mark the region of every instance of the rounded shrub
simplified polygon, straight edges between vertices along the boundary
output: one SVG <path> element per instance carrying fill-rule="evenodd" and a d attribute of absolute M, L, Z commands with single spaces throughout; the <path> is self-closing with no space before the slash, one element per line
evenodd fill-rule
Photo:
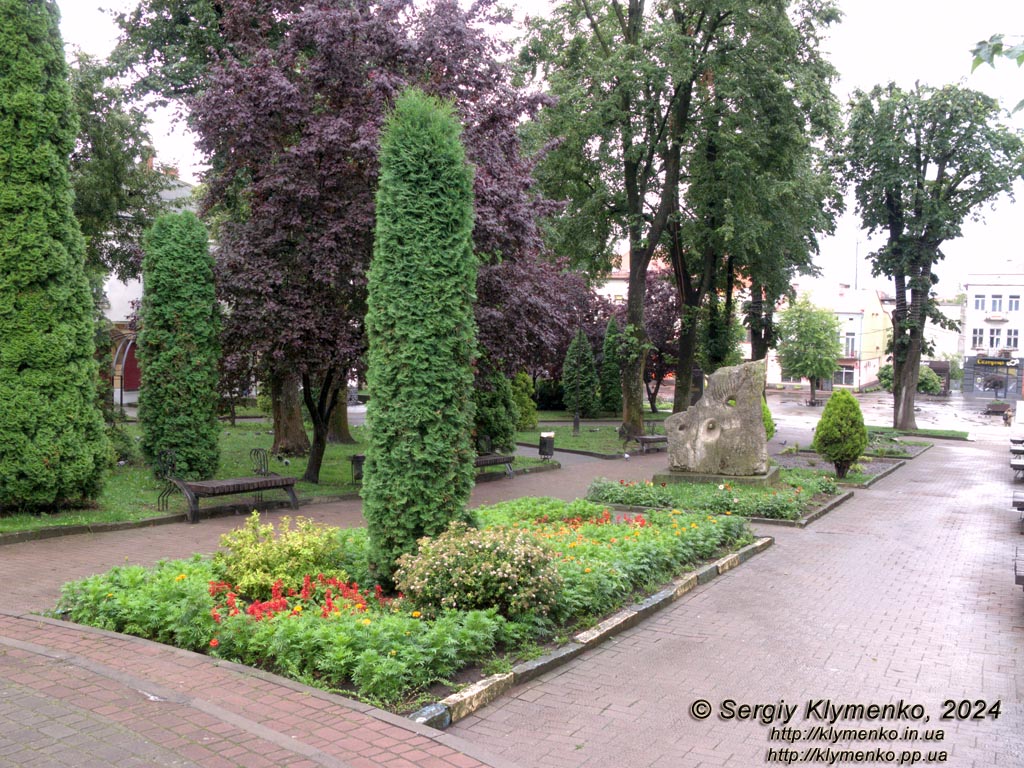
<path fill-rule="evenodd" d="M 836 390 L 826 404 L 816 429 L 812 446 L 815 451 L 833 463 L 838 478 L 845 478 L 850 467 L 862 454 L 868 443 L 868 434 L 864 424 L 863 417 L 856 398 L 847 390 Z"/>
<path fill-rule="evenodd" d="M 762 397 L 762 417 L 766 433 L 766 440 L 771 440 L 775 433 L 776 426 L 766 401 L 764 397 Z"/>
<path fill-rule="evenodd" d="M 397 586 L 411 604 L 426 612 L 436 613 L 449 609 L 466 610 L 496 608 L 501 615 L 513 619 L 529 615 L 547 615 L 555 604 L 561 589 L 561 580 L 551 556 L 525 532 L 501 527 L 479 530 L 457 522 L 440 536 L 420 539 L 418 554 L 406 554 L 400 559 L 396 577 Z"/>
<path fill-rule="evenodd" d="M 917 389 L 918 393 L 937 395 L 941 393 L 943 389 L 943 385 L 942 380 L 937 373 L 927 366 L 923 365 L 919 371 L 919 375 Z"/>
<path fill-rule="evenodd" d="M 477 437 L 489 436 L 493 451 L 514 452 L 517 424 L 519 416 L 513 389 L 509 379 L 499 372 L 495 372 L 489 376 L 478 376 L 477 385 L 474 391 L 475 413 L 475 430 Z"/>
<path fill-rule="evenodd" d="M 530 376 L 524 372 L 520 372 L 513 378 L 511 383 L 514 401 L 518 411 L 517 430 L 527 431 L 536 429 L 538 425 L 537 404 L 534 399 L 534 387 Z"/>

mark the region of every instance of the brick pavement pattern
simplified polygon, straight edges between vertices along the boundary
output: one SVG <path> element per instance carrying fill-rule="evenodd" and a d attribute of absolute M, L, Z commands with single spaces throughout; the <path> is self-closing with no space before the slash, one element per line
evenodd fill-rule
<path fill-rule="evenodd" d="M 239 517 L 94 535 L 80 535 L 0 547 L 0 573 L 6 597 L 0 617 L 0 765 L 14 768 L 82 766 L 354 766 L 504 766 L 765 766 L 767 749 L 791 746 L 768 738 L 768 726 L 752 722 L 696 721 L 687 712 L 694 699 L 775 703 L 830 697 L 836 704 L 903 701 L 924 704 L 932 720 L 924 729 L 943 728 L 944 740 L 909 747 L 948 751 L 955 766 L 1024 766 L 1024 598 L 1012 582 L 1009 560 L 1020 537 L 1008 502 L 1012 484 L 1003 432 L 990 430 L 991 439 L 978 443 L 942 443 L 803 531 L 764 526 L 758 533 L 776 536 L 776 546 L 568 665 L 513 690 L 443 734 L 357 703 L 247 668 L 144 641 L 29 615 L 53 607 L 61 583 L 126 562 L 143 563 L 215 550 L 220 534 L 242 523 Z M 581 496 L 594 476 L 643 480 L 665 465 L 664 453 L 613 462 L 566 459 L 566 470 L 483 484 L 474 491 L 475 504 L 522 495 Z M 996 721 L 939 723 L 945 698 L 1003 700 L 1003 715 Z M 362 523 L 358 501 L 302 507 L 301 514 L 342 526 Z M 782 418 L 779 433 L 804 444 L 811 413 L 801 419 Z"/>
<path fill-rule="evenodd" d="M 802 531 L 761 525 L 759 533 L 776 536 L 776 545 L 749 563 L 698 589 L 666 610 L 561 668 L 515 688 L 497 702 L 455 725 L 450 731 L 524 765 L 548 768 L 755 766 L 770 764 L 768 749 L 826 747 L 828 742 L 790 744 L 769 740 L 769 727 L 758 722 L 719 719 L 722 702 L 799 704 L 801 708 L 791 725 L 805 728 L 818 722 L 802 720 L 807 700 L 823 698 L 840 704 L 904 702 L 923 705 L 931 722 L 840 720 L 840 728 L 895 727 L 945 731 L 942 741 L 842 743 L 845 748 L 912 750 L 949 752 L 948 764 L 957 767 L 1024 766 L 1024 599 L 1011 577 L 1013 548 L 1021 541 L 1016 514 L 1009 507 L 1012 484 L 1005 433 L 997 437 L 981 443 L 943 442 Z M 1002 716 L 978 722 L 939 721 L 944 699 L 1002 701 Z M 713 716 L 701 722 L 688 713 L 697 698 L 711 701 Z"/>

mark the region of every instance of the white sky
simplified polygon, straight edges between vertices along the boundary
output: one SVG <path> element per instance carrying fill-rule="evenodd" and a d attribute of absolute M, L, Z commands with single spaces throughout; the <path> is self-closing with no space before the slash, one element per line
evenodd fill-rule
<path fill-rule="evenodd" d="M 890 80 L 909 88 L 918 80 L 933 87 L 959 81 L 1000 99 L 1008 109 L 1024 97 L 1024 71 L 1009 61 L 1001 61 L 995 69 L 984 66 L 972 74 L 969 50 L 975 42 L 998 32 L 1024 37 L 1024 2 L 1016 0 L 902 0 L 838 0 L 845 14 L 843 22 L 832 30 L 824 47 L 842 76 L 835 91 L 844 103 L 854 88 L 867 89 Z M 1005 198 L 985 215 L 985 223 L 967 223 L 962 239 L 945 244 L 946 261 L 938 265 L 939 292 L 946 297 L 957 293 L 968 272 L 989 271 L 1024 272 L 1024 228 L 1019 221 L 1024 213 L 1024 199 L 1014 204 Z M 856 282 L 862 287 L 891 288 L 886 281 L 872 281 L 864 257 L 880 243 L 869 241 L 852 211 L 852 200 L 835 236 L 823 240 L 819 262 L 827 282 Z M 109 54 L 118 32 L 105 9 L 125 10 L 135 4 L 134 0 L 57 0 L 62 13 L 61 28 L 65 43 L 101 57 Z M 203 166 L 185 130 L 173 126 L 169 114 L 153 115 L 153 136 L 160 162 L 179 167 L 185 180 L 195 181 Z M 513 4 L 520 14 L 542 15 L 550 5 L 546 0 L 522 0 Z M 1024 129 L 1024 110 L 1013 119 L 1014 126 Z M 1018 181 L 1017 197 L 1024 198 L 1024 184 Z"/>

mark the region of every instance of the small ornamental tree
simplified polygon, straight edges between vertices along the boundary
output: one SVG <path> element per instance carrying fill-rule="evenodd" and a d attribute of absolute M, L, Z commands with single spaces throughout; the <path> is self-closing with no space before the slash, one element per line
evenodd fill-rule
<path fill-rule="evenodd" d="M 805 295 L 792 304 L 780 314 L 778 325 L 778 357 L 781 368 L 787 375 L 808 378 L 810 382 L 810 399 L 814 401 L 817 379 L 831 378 L 835 372 L 842 349 L 839 339 L 840 324 L 835 315 L 829 310 L 814 306 Z"/>
<path fill-rule="evenodd" d="M 468 518 L 465 508 L 474 480 L 474 450 L 471 437 L 474 422 L 473 367 L 476 352 L 473 307 L 477 269 L 471 238 L 474 221 L 472 177 L 460 139 L 460 126 L 450 106 L 411 88 L 399 98 L 382 134 L 374 253 L 368 277 L 368 387 L 372 393 L 367 412 L 370 433 L 362 494 L 370 541 L 369 564 L 373 575 L 390 588 L 398 557 L 415 551 L 419 537 L 439 535 L 454 520 Z"/>
<path fill-rule="evenodd" d="M 861 456 L 868 443 L 868 435 L 857 399 L 847 390 L 841 389 L 834 392 L 825 407 L 816 429 L 812 446 L 815 451 L 833 463 L 838 479 L 845 478 L 851 465 Z"/>
<path fill-rule="evenodd" d="M 574 412 L 578 408 L 580 415 L 585 418 L 596 416 L 599 410 L 598 383 L 593 352 L 589 342 L 583 331 L 579 330 L 568 348 L 563 365 L 561 382 L 563 390 L 563 399 L 567 409 Z"/>
<path fill-rule="evenodd" d="M 83 264 L 84 241 L 73 215 L 68 160 L 75 146 L 76 130 L 56 4 L 48 0 L 0 0 L 0 509 L 40 510 L 96 496 L 112 456 L 96 401 L 97 365 L 94 359 L 93 302 Z"/>
<path fill-rule="evenodd" d="M 487 377 L 479 377 L 474 392 L 475 414 L 475 432 L 478 442 L 481 437 L 489 438 L 492 451 L 513 452 L 515 448 L 515 441 L 519 413 L 511 382 L 498 370 Z"/>
<path fill-rule="evenodd" d="M 213 265 L 205 227 L 192 212 L 161 215 L 143 238 L 143 273 L 145 289 L 140 313 L 141 327 L 138 338 L 138 358 L 140 366 L 139 420 L 142 428 L 142 452 L 149 462 L 159 462 L 165 452 L 173 452 L 175 474 L 186 479 L 211 478 L 219 465 L 218 378 L 220 316 L 214 288 Z"/>
<path fill-rule="evenodd" d="M 516 426 L 517 430 L 527 431 L 536 429 L 538 424 L 537 409 L 537 404 L 534 399 L 534 385 L 529 375 L 524 372 L 518 372 L 511 382 L 513 397 L 517 410 L 518 418 Z"/>
<path fill-rule="evenodd" d="M 622 405 L 622 368 L 620 350 L 622 339 L 615 316 L 609 318 L 605 333 L 600 371 L 600 410 L 606 412 L 617 414 L 621 413 Z"/>

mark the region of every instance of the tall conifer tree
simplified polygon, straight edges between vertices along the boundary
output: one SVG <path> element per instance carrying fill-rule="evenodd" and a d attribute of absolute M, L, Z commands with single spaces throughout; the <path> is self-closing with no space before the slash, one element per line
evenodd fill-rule
<path fill-rule="evenodd" d="M 363 491 L 364 511 L 370 536 L 370 565 L 379 581 L 389 586 L 398 556 L 415 550 L 418 537 L 440 534 L 453 520 L 463 518 L 474 476 L 473 423 L 473 366 L 476 350 L 473 308 L 477 269 L 471 238 L 474 219 L 472 177 L 460 139 L 461 128 L 449 105 L 411 89 L 400 97 L 381 137 L 375 246 L 368 277 L 369 388 L 372 394 L 367 411 L 370 434 Z"/>
<path fill-rule="evenodd" d="M 191 211 L 159 216 L 144 238 L 143 272 L 145 288 L 141 312 L 142 327 L 138 341 L 138 354 L 142 377 L 138 416 L 143 429 L 142 450 L 151 462 L 167 450 L 174 453 L 175 471 L 181 477 L 200 480 L 214 476 L 219 462 L 217 407 L 220 318 L 214 288 L 213 259 L 209 252 L 207 230 Z"/>
<path fill-rule="evenodd" d="M 92 299 L 83 264 L 83 240 L 73 215 L 68 166 L 77 133 L 55 3 L 50 0 L 0 0 L 0 340 L 0 508 L 40 509 L 96 496 L 110 461 L 110 449 L 95 400 L 97 366 L 94 357 Z"/>

